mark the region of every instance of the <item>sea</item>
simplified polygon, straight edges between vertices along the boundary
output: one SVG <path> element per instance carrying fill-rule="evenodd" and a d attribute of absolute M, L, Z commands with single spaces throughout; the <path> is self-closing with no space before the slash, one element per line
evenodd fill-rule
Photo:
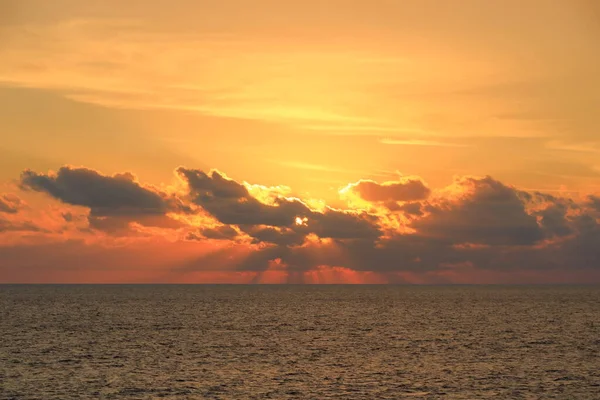
<path fill-rule="evenodd" d="M 600 286 L 451 286 L 349 285 L 0 285 L 0 399 L 491 399 L 600 399 Z"/>

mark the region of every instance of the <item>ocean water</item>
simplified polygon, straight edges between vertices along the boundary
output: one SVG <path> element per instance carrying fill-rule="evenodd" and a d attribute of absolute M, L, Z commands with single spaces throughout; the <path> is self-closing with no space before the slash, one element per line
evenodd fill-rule
<path fill-rule="evenodd" d="M 0 286 L 0 399 L 153 399 L 413 399 L 600 399 L 600 286 L 266 286 L 156 285 L 106 286 L 98 285 L 52 286 Z"/>

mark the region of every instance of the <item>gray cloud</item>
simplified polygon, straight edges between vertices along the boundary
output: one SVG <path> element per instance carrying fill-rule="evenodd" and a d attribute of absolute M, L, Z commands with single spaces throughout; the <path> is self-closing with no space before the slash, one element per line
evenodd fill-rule
<path fill-rule="evenodd" d="M 45 231 L 31 221 L 20 218 L 13 218 L 12 216 L 16 214 L 25 207 L 25 203 L 18 196 L 11 194 L 0 195 L 0 232 L 40 232 Z M 12 217 L 3 217 L 1 214 L 9 215 Z"/>
<path fill-rule="evenodd" d="M 45 232 L 45 230 L 30 221 L 12 221 L 0 218 L 0 232 Z"/>
<path fill-rule="evenodd" d="M 270 260 L 279 258 L 286 264 L 289 271 L 303 271 L 323 265 L 340 265 L 354 270 L 375 271 L 386 273 L 397 271 L 413 271 L 417 272 L 449 270 L 467 265 L 480 269 L 504 271 L 533 270 L 555 271 L 597 269 L 600 255 L 600 229 L 594 217 L 586 213 L 569 216 L 569 210 L 579 210 L 579 206 L 571 200 L 538 193 L 524 192 L 504 184 L 490 177 L 480 178 L 465 177 L 457 181 L 458 195 L 409 204 L 396 212 L 409 213 L 414 217 L 410 226 L 417 231 L 409 234 L 397 234 L 377 240 L 350 235 L 346 238 L 336 233 L 334 241 L 315 246 L 295 246 L 301 241 L 294 231 L 261 230 L 261 239 L 276 245 L 255 252 L 239 263 L 238 268 L 244 270 L 263 270 Z M 341 224 L 326 224 L 342 230 L 349 229 Z"/>
<path fill-rule="evenodd" d="M 253 238 L 255 243 L 265 242 L 275 244 L 281 246 L 301 245 L 305 239 L 305 235 L 301 232 L 287 227 L 281 228 L 277 228 L 266 226 L 255 226 L 252 225 L 248 226 L 242 226 L 241 229 L 247 234 Z"/>
<path fill-rule="evenodd" d="M 200 229 L 198 233 L 190 232 L 187 237 L 188 240 L 202 240 L 206 239 L 225 240 L 233 240 L 240 234 L 237 230 L 227 225 L 217 227 L 213 228 L 206 228 Z"/>
<path fill-rule="evenodd" d="M 263 203 L 253 196 L 244 185 L 216 171 L 206 172 L 180 167 L 176 172 L 187 184 L 188 192 L 180 198 L 141 185 L 130 175 L 103 176 L 92 170 L 63 168 L 55 175 L 42 175 L 27 171 L 23 174 L 22 185 L 31 189 L 44 192 L 66 203 L 90 207 L 90 227 L 109 232 L 126 230 L 129 223 L 135 221 L 145 225 L 175 227 L 180 223 L 163 217 L 170 210 L 188 212 L 201 209 L 222 223 L 217 227 L 199 227 L 187 236 L 187 240 L 200 241 L 210 239 L 236 242 L 236 244 L 185 263 L 185 271 L 217 269 L 225 267 L 229 270 L 264 272 L 278 258 L 294 282 L 305 271 L 324 265 L 343 267 L 358 271 L 373 271 L 385 274 L 403 271 L 423 272 L 448 271 L 466 266 L 482 270 L 505 271 L 531 270 L 546 271 L 568 271 L 597 270 L 600 257 L 600 227 L 597 220 L 600 211 L 598 197 L 591 196 L 583 203 L 542 193 L 522 191 L 489 177 L 460 177 L 448 189 L 419 200 L 401 201 L 396 189 L 391 190 L 395 197 L 390 202 L 388 194 L 370 197 L 374 203 L 391 204 L 383 217 L 365 212 L 327 208 L 322 211 L 313 210 L 299 199 L 279 197 L 271 204 Z M 409 216 L 404 221 L 412 231 L 396 231 L 385 225 L 386 217 Z M 239 239 L 247 234 L 257 246 L 250 249 Z M 6 221 L 0 219 L 0 230 L 18 229 Z"/>
<path fill-rule="evenodd" d="M 382 184 L 369 180 L 362 180 L 353 185 L 352 190 L 356 192 L 362 199 L 372 202 L 394 202 L 403 201 L 401 202 L 422 200 L 426 199 L 430 194 L 430 190 L 420 179 L 413 178 L 399 181 L 387 182 Z"/>
<path fill-rule="evenodd" d="M 592 195 L 591 194 L 588 198 L 589 202 L 589 206 L 599 212 L 600 212 L 600 197 Z"/>
<path fill-rule="evenodd" d="M 141 186 L 132 174 L 127 173 L 110 176 L 102 175 L 94 170 L 83 168 L 61 167 L 56 174 L 39 174 L 29 170 L 24 171 L 21 176 L 21 183 L 22 187 L 40 192 L 44 192 L 65 203 L 73 205 L 89 207 L 93 215 L 100 216 L 112 216 L 124 214 L 163 214 L 169 209 L 169 204 L 165 196 L 155 191 Z"/>
<path fill-rule="evenodd" d="M 14 214 L 18 212 L 22 208 L 24 204 L 20 198 L 14 195 L 10 194 L 4 194 L 0 196 L 0 213 L 5 213 Z"/>
<path fill-rule="evenodd" d="M 190 192 L 191 201 L 203 208 L 224 224 L 247 225 L 289 226 L 293 224 L 296 217 L 311 212 L 305 204 L 297 200 L 278 199 L 276 206 L 266 205 L 257 200 L 250 194 L 245 186 L 233 180 L 227 178 L 217 171 L 212 171 L 208 174 L 202 171 L 179 167 L 176 172 L 187 182 Z"/>
<path fill-rule="evenodd" d="M 299 243 L 304 235 L 313 233 L 323 238 L 367 238 L 376 239 L 380 234 L 376 217 L 365 214 L 346 212 L 329 208 L 322 213 L 311 210 L 306 204 L 296 199 L 277 198 L 274 205 L 264 204 L 252 196 L 244 185 L 228 178 L 216 171 L 212 171 L 208 174 L 202 171 L 179 167 L 176 172 L 188 183 L 191 202 L 203 208 L 223 224 L 237 225 L 257 240 L 275 243 Z M 296 225 L 297 217 L 306 219 L 306 225 Z"/>
<path fill-rule="evenodd" d="M 406 215 L 415 217 L 419 217 L 423 215 L 423 206 L 421 203 L 417 202 L 413 202 L 411 203 L 407 203 L 400 206 L 399 206 L 395 209 L 392 207 L 388 207 L 392 211 L 401 211 Z"/>
<path fill-rule="evenodd" d="M 143 225 L 170 228 L 175 228 L 182 225 L 164 215 L 170 211 L 185 210 L 184 206 L 176 199 L 151 187 L 146 187 L 137 182 L 134 175 L 125 173 L 108 176 L 87 168 L 74 168 L 66 166 L 60 168 L 56 174 L 39 174 L 30 170 L 24 171 L 21 175 L 20 185 L 23 189 L 43 192 L 67 204 L 86 207 L 90 208 L 89 223 L 92 228 L 114 233 L 127 231 L 130 222 L 137 222 Z"/>
<path fill-rule="evenodd" d="M 495 245 L 531 245 L 543 238 L 544 234 L 535 217 L 527 213 L 525 204 L 519 196 L 518 191 L 499 182 L 490 177 L 480 178 L 461 178 L 457 183 L 464 192 L 458 200 L 441 199 L 437 202 L 428 204 L 424 207 L 428 215 L 421 219 L 416 220 L 412 225 L 420 234 L 428 237 L 442 239 L 452 243 L 471 243 Z"/>

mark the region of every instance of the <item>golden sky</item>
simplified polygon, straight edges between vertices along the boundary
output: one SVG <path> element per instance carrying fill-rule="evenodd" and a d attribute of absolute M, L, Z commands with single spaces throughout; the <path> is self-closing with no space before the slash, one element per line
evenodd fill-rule
<path fill-rule="evenodd" d="M 418 0 L 323 0 L 287 1 L 261 0 L 177 1 L 149 0 L 0 0 L 0 197 L 0 226 L 0 251 L 6 252 L 0 267 L 0 281 L 153 281 L 260 280 L 251 274 L 272 267 L 273 280 L 332 281 L 339 275 L 350 281 L 440 281 L 440 264 L 472 269 L 449 281 L 511 281 L 480 259 L 446 253 L 437 247 L 439 238 L 480 217 L 493 228 L 504 223 L 496 217 L 520 201 L 522 214 L 509 216 L 530 218 L 543 231 L 550 224 L 564 225 L 561 233 L 532 233 L 527 242 L 479 242 L 470 236 L 447 246 L 501 246 L 494 255 L 505 254 L 508 246 L 555 246 L 575 234 L 572 252 L 600 241 L 596 197 L 600 190 L 600 7 L 595 0 Z M 252 228 L 233 219 L 228 222 L 209 210 L 182 173 L 183 169 L 209 174 L 213 168 L 249 192 L 236 199 L 257 206 L 279 207 L 293 197 L 304 205 L 308 229 L 255 221 Z M 106 272 L 101 268 L 68 272 L 34 267 L 31 271 L 15 267 L 31 246 L 44 246 L 59 258 L 75 252 L 113 254 L 114 241 L 128 240 L 122 261 L 147 249 L 138 271 Z M 245 260 L 262 251 L 251 246 L 275 246 L 255 230 L 260 227 L 300 236 L 278 244 L 278 252 L 233 275 L 220 270 L 197 276 L 171 275 L 171 268 L 220 247 Z M 367 253 L 379 264 L 408 262 L 398 255 L 373 252 L 387 241 L 414 239 L 422 234 L 428 237 L 423 252 L 437 252 L 426 267 L 396 267 L 404 277 L 393 279 L 358 260 Z M 378 227 L 370 250 L 358 256 L 346 248 L 356 236 L 325 233 L 338 218 L 359 218 L 354 224 Z M 145 189 L 167 202 L 149 214 L 128 196 L 137 196 Z M 296 247 L 319 247 L 319 263 L 286 258 Z M 202 235 L 203 228 L 227 225 L 233 244 Z M 557 269 L 554 280 L 587 278 L 598 271 L 569 275 Z M 117 218 L 122 225 L 118 233 L 97 222 Z M 485 197 L 496 190 L 510 205 L 499 205 Z M 536 272 L 526 271 L 517 280 L 536 281 Z M 422 184 L 428 194 L 404 197 Z M 486 236 L 483 227 L 470 227 L 471 236 Z M 150 215 L 181 225 L 147 222 Z M 158 247 L 143 240 L 160 241 L 167 247 L 155 256 Z M 525 228 L 518 224 L 510 236 L 519 237 Z M 69 212 L 82 220 L 60 217 Z M 428 258 L 416 253 L 411 262 Z M 134 208 L 136 217 L 123 217 Z"/>

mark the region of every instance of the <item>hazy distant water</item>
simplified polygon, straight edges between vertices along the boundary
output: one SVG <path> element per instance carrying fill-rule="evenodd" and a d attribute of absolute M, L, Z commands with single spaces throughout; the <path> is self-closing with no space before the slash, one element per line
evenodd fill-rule
<path fill-rule="evenodd" d="M 600 287 L 422 287 L 400 286 L 0 286 L 0 399 L 160 398 L 207 399 L 260 399 L 311 398 L 366 399 L 429 398 L 470 399 L 494 398 L 507 399 L 600 399 Z"/>

